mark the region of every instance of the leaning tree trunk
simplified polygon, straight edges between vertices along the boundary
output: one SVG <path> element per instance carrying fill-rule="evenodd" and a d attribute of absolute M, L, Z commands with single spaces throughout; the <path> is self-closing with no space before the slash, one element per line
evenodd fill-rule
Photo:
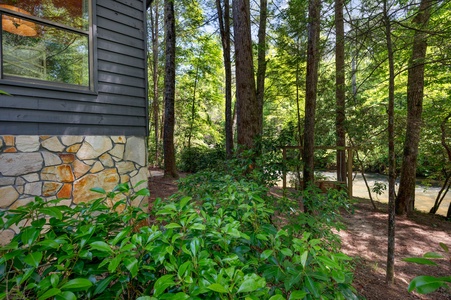
<path fill-rule="evenodd" d="M 401 215 L 409 214 L 413 211 L 415 196 L 415 185 L 418 149 L 420 134 L 422 119 L 421 121 L 423 106 L 424 84 L 424 71 L 425 67 L 424 63 L 426 55 L 427 45 L 427 35 L 423 30 L 429 21 L 431 6 L 431 0 L 422 0 L 420 4 L 419 10 L 412 22 L 415 28 L 419 28 L 415 32 L 408 74 L 407 99 L 407 116 L 406 135 L 404 143 L 403 158 L 401 169 L 401 175 L 398 195 L 396 201 L 396 214 Z"/>
<path fill-rule="evenodd" d="M 152 67 L 153 95 L 153 101 L 152 105 L 154 128 L 155 155 L 154 159 L 156 165 L 158 165 L 159 157 L 159 122 L 160 114 L 159 95 L 158 80 L 159 82 L 158 73 L 159 35 L 159 0 L 154 0 L 154 9 L 151 9 L 150 15 L 151 25 L 152 52 L 152 60 L 153 58 Z"/>
<path fill-rule="evenodd" d="M 236 84 L 237 108 L 237 142 L 242 150 L 254 148 L 254 142 L 259 134 L 259 127 L 261 117 L 258 113 L 258 104 L 256 94 L 252 53 L 251 29 L 250 24 L 250 9 L 249 0 L 233 0 L 233 17 L 235 42 Z"/>
<path fill-rule="evenodd" d="M 346 146 L 345 133 L 345 67 L 344 34 L 344 27 L 343 12 L 344 0 L 335 0 L 335 9 L 336 47 L 336 57 L 335 61 L 336 69 L 336 133 L 336 142 L 337 150 L 336 154 L 337 168 L 337 180 L 341 182 L 346 182 L 346 166 L 345 151 L 344 147 Z"/>
<path fill-rule="evenodd" d="M 164 97 L 165 107 L 164 130 L 163 144 L 164 148 L 164 172 L 165 176 L 174 177 L 178 177 L 175 161 L 174 137 L 175 117 L 175 47 L 176 45 L 174 5 L 174 0 L 165 0 L 164 7 L 165 5 L 165 17 L 166 51 L 165 74 L 165 93 Z"/>
<path fill-rule="evenodd" d="M 304 138 L 303 157 L 304 167 L 303 172 L 304 188 L 314 183 L 314 152 L 315 130 L 315 120 L 317 91 L 318 75 L 319 53 L 319 42 L 320 24 L 321 0 L 309 0 L 309 19 L 307 53 L 306 87 L 305 111 L 304 130 Z"/>

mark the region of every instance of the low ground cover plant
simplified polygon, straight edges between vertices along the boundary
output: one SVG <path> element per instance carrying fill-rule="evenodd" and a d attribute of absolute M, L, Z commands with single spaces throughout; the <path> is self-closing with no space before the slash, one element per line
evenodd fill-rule
<path fill-rule="evenodd" d="M 150 215 L 127 204 L 122 211 L 115 209 L 130 201 L 130 196 L 110 207 L 107 202 L 119 195 L 128 195 L 128 186 L 122 185 L 108 193 L 98 188 L 104 196 L 90 203 L 81 203 L 74 207 L 59 205 L 59 200 L 45 201 L 39 198 L 34 202 L 14 210 L 1 213 L 1 227 L 6 228 L 23 223 L 20 232 L 10 244 L 0 249 L 0 299 L 209 299 L 356 299 L 351 283 L 352 275 L 350 259 L 313 230 L 314 222 L 303 228 L 298 222 L 294 230 L 289 222 L 277 227 L 274 218 L 275 200 L 270 197 L 266 188 L 246 179 L 210 172 L 189 176 L 180 183 L 180 192 L 165 200 L 157 200 L 151 213 L 153 222 L 147 226 L 136 226 L 143 220 L 147 220 Z M 295 210 L 295 203 L 285 200 L 279 208 Z M 137 193 L 142 196 L 146 191 L 142 190 Z"/>

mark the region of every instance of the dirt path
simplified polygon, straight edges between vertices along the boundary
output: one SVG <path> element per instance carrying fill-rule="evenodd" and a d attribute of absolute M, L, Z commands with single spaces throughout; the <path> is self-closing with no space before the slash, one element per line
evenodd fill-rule
<path fill-rule="evenodd" d="M 439 243 L 443 242 L 451 247 L 451 221 L 445 221 L 443 217 L 426 214 L 416 213 L 411 219 L 398 218 L 396 222 L 395 273 L 395 285 L 389 288 L 385 282 L 385 277 L 387 242 L 387 214 L 382 212 L 387 211 L 387 205 L 378 202 L 379 212 L 374 212 L 368 199 L 360 199 L 355 208 L 355 214 L 344 214 L 344 221 L 347 226 L 346 230 L 339 233 L 342 239 L 342 251 L 356 259 L 356 264 L 354 285 L 360 294 L 368 299 L 451 299 L 451 291 L 442 290 L 428 295 L 421 295 L 407 292 L 407 287 L 411 279 L 420 275 L 447 276 L 451 275 L 451 262 L 442 261 L 438 266 L 426 266 L 403 262 L 402 259 L 406 257 L 420 256 L 427 252 L 442 252 Z"/>
<path fill-rule="evenodd" d="M 395 265 L 396 281 L 394 286 L 388 287 L 385 282 L 385 275 L 387 240 L 387 223 L 386 204 L 377 203 L 380 212 L 374 212 L 368 199 L 359 199 L 355 206 L 355 214 L 344 214 L 344 221 L 347 226 L 346 230 L 339 232 L 342 239 L 342 251 L 356 259 L 356 263 L 354 284 L 359 294 L 369 300 L 376 299 L 392 300 L 417 299 L 451 300 L 451 291 L 442 290 L 428 295 L 420 295 L 407 292 L 407 286 L 411 279 L 419 275 L 450 276 L 451 272 L 451 262 L 441 262 L 438 267 L 426 266 L 403 262 L 402 258 L 422 255 L 427 252 L 440 252 L 439 242 L 443 242 L 451 248 L 451 221 L 446 221 L 443 217 L 434 215 L 415 213 L 411 219 L 397 219 L 396 258 Z M 151 193 L 150 204 L 157 197 L 167 197 L 177 191 L 177 185 L 174 180 L 158 176 L 151 179 L 149 186 Z"/>

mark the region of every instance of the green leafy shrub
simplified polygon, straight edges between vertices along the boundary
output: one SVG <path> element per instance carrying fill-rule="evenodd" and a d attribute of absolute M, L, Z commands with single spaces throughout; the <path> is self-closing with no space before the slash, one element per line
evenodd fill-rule
<path fill-rule="evenodd" d="M 223 147 L 208 148 L 204 147 L 193 147 L 189 148 L 184 148 L 181 153 L 178 164 L 178 168 L 180 171 L 193 173 L 201 171 L 215 168 L 219 165 L 223 165 L 225 158 L 225 152 Z"/>
<path fill-rule="evenodd" d="M 411 292 L 415 290 L 421 294 L 428 294 L 433 292 L 440 288 L 451 288 L 451 276 L 438 277 L 432 276 L 423 275 L 413 278 L 408 287 L 408 291 Z M 448 257 L 446 257 L 438 253 L 432 252 L 425 253 L 422 257 L 415 257 L 407 258 L 403 259 L 404 261 L 414 263 L 425 265 L 436 265 L 438 264 L 434 261 L 439 259 L 444 260 L 451 265 L 451 257 L 449 249 L 447 245 L 443 243 L 440 243 L 440 246 L 445 252 Z"/>
<path fill-rule="evenodd" d="M 146 226 L 136 226 L 149 216 L 141 210 L 127 205 L 121 212 L 117 208 L 131 201 L 136 195 L 128 196 L 128 186 L 122 185 L 109 194 L 98 188 L 104 197 L 89 203 L 81 203 L 74 207 L 60 206 L 58 200 L 46 202 L 38 197 L 34 203 L 1 214 L 2 228 L 8 228 L 25 220 L 29 220 L 21 227 L 21 231 L 10 244 L 0 249 L 0 291 L 0 299 L 137 299 L 141 300 L 166 299 L 355 299 L 349 257 L 327 246 L 322 238 L 316 238 L 306 230 L 295 231 L 287 228 L 279 229 L 273 224 L 274 209 L 266 188 L 250 181 L 216 173 L 201 173 L 187 177 L 180 185 L 181 192 L 172 196 L 166 201 L 158 200 L 152 212 L 155 222 Z M 111 208 L 105 204 L 121 195 L 126 196 Z M 141 190 L 137 194 L 144 195 L 147 191 Z"/>

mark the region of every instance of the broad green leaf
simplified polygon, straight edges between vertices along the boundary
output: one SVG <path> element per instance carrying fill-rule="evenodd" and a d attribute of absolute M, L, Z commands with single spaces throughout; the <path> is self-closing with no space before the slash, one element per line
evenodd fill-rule
<path fill-rule="evenodd" d="M 118 233 L 111 243 L 113 245 L 115 245 L 119 242 L 126 236 L 130 233 L 131 229 L 131 227 L 127 227 Z"/>
<path fill-rule="evenodd" d="M 7 92 L 6 92 L 2 90 L 0 90 L 0 94 L 2 95 L 13 96 Z"/>
<path fill-rule="evenodd" d="M 180 266 L 178 270 L 178 276 L 182 278 L 187 270 L 191 270 L 192 264 L 192 262 L 190 261 L 188 261 L 186 262 L 181 265 Z"/>
<path fill-rule="evenodd" d="M 39 297 L 38 300 L 44 300 L 52 297 L 57 295 L 61 293 L 61 290 L 57 288 L 53 288 L 48 290 L 45 293 Z"/>
<path fill-rule="evenodd" d="M 447 245 L 443 243 L 440 242 L 439 244 L 442 249 L 447 253 L 449 253 L 449 249 Z"/>
<path fill-rule="evenodd" d="M 269 249 L 264 251 L 263 251 L 260 256 L 260 258 L 264 260 L 265 259 L 266 259 L 272 255 L 273 251 L 274 250 Z"/>
<path fill-rule="evenodd" d="M 403 261 L 415 263 L 425 265 L 438 265 L 435 262 L 429 259 L 423 258 L 411 257 L 413 258 L 404 258 Z"/>
<path fill-rule="evenodd" d="M 41 261 L 43 256 L 42 252 L 34 252 L 29 254 L 24 258 L 24 262 L 33 267 L 37 268 L 39 265 Z"/>
<path fill-rule="evenodd" d="M 23 284 L 35 271 L 35 268 L 28 268 L 30 269 L 26 269 L 26 270 L 23 275 L 23 276 L 20 281 L 19 284 Z M 1 275 L 3 273 L 1 272 L 0 272 Z"/>
<path fill-rule="evenodd" d="M 126 267 L 130 272 L 132 276 L 132 278 L 136 277 L 138 273 L 138 261 L 137 259 L 133 257 L 134 258 L 128 258 L 124 259 L 124 263 Z"/>
<path fill-rule="evenodd" d="M 20 233 L 21 237 L 21 241 L 26 245 L 32 245 L 34 242 L 38 237 L 40 233 L 41 229 L 32 227 L 29 227 L 21 230 L 23 231 Z"/>
<path fill-rule="evenodd" d="M 149 296 L 142 296 L 135 299 L 138 300 L 150 300 L 157 299 Z"/>
<path fill-rule="evenodd" d="M 289 300 L 293 300 L 304 299 L 306 297 L 307 293 L 305 291 L 295 290 L 297 291 L 292 291 L 290 295 Z"/>
<path fill-rule="evenodd" d="M 115 187 L 113 188 L 112 192 L 114 192 L 118 191 L 124 193 L 130 192 L 129 191 L 130 189 L 128 183 L 123 183 L 119 184 Z"/>
<path fill-rule="evenodd" d="M 58 286 L 60 279 L 60 275 L 58 274 L 52 274 L 50 277 L 50 282 L 52 286 L 53 288 L 54 286 L 54 288 Z"/>
<path fill-rule="evenodd" d="M 228 293 L 228 290 L 224 287 L 221 285 L 217 283 L 214 283 L 206 287 L 209 289 L 216 292 L 221 293 Z"/>
<path fill-rule="evenodd" d="M 92 282 L 90 280 L 83 278 L 77 278 L 73 279 L 64 284 L 61 288 L 61 290 L 77 291 L 81 291 L 89 289 L 92 286 Z"/>
<path fill-rule="evenodd" d="M 48 215 L 55 218 L 59 220 L 61 220 L 63 216 L 59 208 L 55 207 L 46 207 L 48 208 L 44 208 L 40 209 L 40 212 L 44 214 Z"/>
<path fill-rule="evenodd" d="M 108 270 L 110 273 L 114 273 L 119 265 L 119 262 L 120 264 L 122 258 L 121 256 L 117 256 L 110 261 L 108 266 Z"/>
<path fill-rule="evenodd" d="M 59 243 L 54 240 L 48 239 L 41 241 L 40 242 L 36 244 L 39 245 L 49 248 L 57 249 L 60 245 Z"/>
<path fill-rule="evenodd" d="M 155 282 L 154 287 L 154 296 L 157 297 L 161 295 L 168 287 L 171 287 L 175 285 L 175 283 L 173 280 L 173 275 L 164 275 L 161 277 Z"/>
<path fill-rule="evenodd" d="M 282 295 L 278 294 L 276 295 L 275 295 L 268 299 L 271 300 L 285 300 L 285 299 Z"/>
<path fill-rule="evenodd" d="M 175 223 L 171 223 L 164 226 L 168 229 L 180 228 L 183 227 L 179 224 Z"/>
<path fill-rule="evenodd" d="M 414 278 L 411 282 L 408 287 L 408 291 L 410 292 L 414 290 L 418 290 L 416 291 L 421 294 L 426 294 L 434 292 L 434 291 L 443 286 L 445 286 L 445 281 L 446 277 L 441 277 L 443 278 L 438 277 L 428 276 L 419 276 Z M 451 277 L 447 278 L 451 281 Z"/>
<path fill-rule="evenodd" d="M 183 197 L 180 201 L 180 209 L 183 209 L 186 205 L 191 199 L 191 197 L 188 197 L 187 196 Z"/>
<path fill-rule="evenodd" d="M 242 293 L 251 292 L 263 287 L 266 285 L 266 281 L 262 278 L 255 274 L 251 274 L 253 275 L 246 275 L 237 292 L 238 293 Z"/>
<path fill-rule="evenodd" d="M 106 252 L 112 255 L 113 251 L 110 246 L 106 243 L 102 241 L 95 241 L 97 242 L 92 242 L 90 245 L 91 249 L 96 250 L 103 252 Z"/>
<path fill-rule="evenodd" d="M 110 276 L 102 280 L 98 283 L 94 292 L 94 295 L 101 294 L 107 288 L 109 284 L 115 277 L 114 276 Z"/>
<path fill-rule="evenodd" d="M 56 295 L 55 300 L 77 300 L 77 298 L 74 293 L 73 293 L 69 291 L 65 291 L 58 295 Z"/>
<path fill-rule="evenodd" d="M 91 188 L 90 191 L 96 192 L 102 194 L 106 194 L 106 192 L 103 188 L 95 187 L 93 188 Z"/>
<path fill-rule="evenodd" d="M 319 298 L 320 296 L 319 292 L 316 286 L 314 281 L 311 277 L 307 276 L 305 278 L 305 284 L 308 290 L 312 293 L 315 298 Z"/>
<path fill-rule="evenodd" d="M 438 253 L 432 252 L 428 252 L 424 254 L 423 257 L 426 258 L 434 259 L 435 258 L 443 258 L 443 255 L 442 255 Z"/>
<path fill-rule="evenodd" d="M 306 252 L 305 250 L 301 256 L 301 264 L 305 269 L 307 259 L 308 257 L 308 250 L 306 250 Z"/>
<path fill-rule="evenodd" d="M 289 248 L 285 248 L 280 250 L 282 254 L 284 254 L 286 256 L 290 257 L 294 254 L 293 253 Z"/>
<path fill-rule="evenodd" d="M 207 227 L 203 224 L 199 223 L 195 223 L 189 227 L 190 229 L 195 230 L 205 230 L 206 228 Z"/>

